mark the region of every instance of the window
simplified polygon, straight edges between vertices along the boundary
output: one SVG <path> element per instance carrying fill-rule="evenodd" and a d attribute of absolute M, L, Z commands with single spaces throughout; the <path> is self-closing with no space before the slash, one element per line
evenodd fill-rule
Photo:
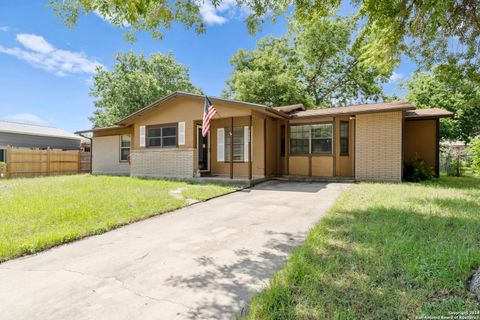
<path fill-rule="evenodd" d="M 332 134 L 333 128 L 332 124 L 319 124 L 311 126 L 311 153 L 332 153 Z"/>
<path fill-rule="evenodd" d="M 147 127 L 147 147 L 159 147 L 163 148 L 168 147 L 176 147 L 177 143 L 177 130 L 176 126 L 165 126 L 161 127 Z"/>
<path fill-rule="evenodd" d="M 245 140 L 244 127 L 233 127 L 233 161 L 241 162 L 246 161 L 245 156 Z M 224 150 L 225 154 L 224 160 L 228 162 L 230 161 L 231 133 L 231 128 L 225 128 L 225 138 L 224 140 L 225 146 Z"/>
<path fill-rule="evenodd" d="M 310 152 L 309 147 L 309 137 L 310 125 L 296 125 L 290 127 L 290 154 L 307 154 Z"/>
<path fill-rule="evenodd" d="M 0 149 L 0 162 L 6 162 L 6 150 L 2 149 Z"/>
<path fill-rule="evenodd" d="M 128 161 L 128 158 L 130 154 L 131 142 L 131 136 L 129 135 L 122 135 L 120 138 L 120 161 Z"/>
<path fill-rule="evenodd" d="M 340 155 L 348 155 L 349 153 L 349 122 L 345 121 L 341 121 L 343 122 L 340 122 Z"/>
<path fill-rule="evenodd" d="M 294 125 L 290 127 L 290 153 L 293 154 L 332 154 L 333 138 L 333 124 L 329 123 L 325 123 L 323 124 L 301 125 Z"/>

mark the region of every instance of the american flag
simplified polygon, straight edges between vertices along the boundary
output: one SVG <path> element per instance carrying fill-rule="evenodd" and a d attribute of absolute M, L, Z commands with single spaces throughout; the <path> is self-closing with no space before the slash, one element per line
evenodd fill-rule
<path fill-rule="evenodd" d="M 210 123 L 213 118 L 217 113 L 216 109 L 213 106 L 213 105 L 207 96 L 205 96 L 205 103 L 203 117 L 202 129 L 202 133 L 203 137 L 206 137 L 210 130 Z"/>

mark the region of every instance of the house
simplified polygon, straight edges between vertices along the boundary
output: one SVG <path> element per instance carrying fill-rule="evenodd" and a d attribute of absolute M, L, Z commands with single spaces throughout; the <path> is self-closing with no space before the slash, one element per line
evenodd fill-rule
<path fill-rule="evenodd" d="M 153 177 L 192 178 L 199 171 L 203 177 L 256 180 L 274 177 L 285 177 L 311 179 L 336 179 L 388 181 L 401 181 L 404 160 L 420 157 L 438 172 L 439 136 L 439 118 L 452 116 L 450 112 L 440 109 L 430 109 L 416 110 L 414 106 L 404 101 L 307 110 L 300 104 L 273 108 L 258 104 L 215 98 L 210 98 L 218 113 L 212 121 L 210 134 L 204 138 L 201 134 L 204 96 L 180 92 L 175 92 L 126 117 L 112 127 L 91 129 L 79 133 L 92 132 L 93 173 Z"/>
<path fill-rule="evenodd" d="M 84 138 L 74 134 L 57 128 L 45 126 L 25 124 L 4 121 L 0 121 L 0 162 L 6 162 L 7 158 L 7 147 L 25 148 L 44 149 L 79 150 L 81 142 Z"/>

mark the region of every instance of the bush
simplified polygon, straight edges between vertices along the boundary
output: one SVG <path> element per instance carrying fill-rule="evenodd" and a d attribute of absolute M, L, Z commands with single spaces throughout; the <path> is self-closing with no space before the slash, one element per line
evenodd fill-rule
<path fill-rule="evenodd" d="M 476 174 L 480 174 L 480 136 L 478 136 L 473 139 L 472 139 L 468 145 L 469 149 L 468 153 L 471 158 L 471 165 L 473 170 Z"/>
<path fill-rule="evenodd" d="M 405 181 L 414 182 L 418 182 L 428 180 L 435 178 L 435 173 L 432 167 L 427 166 L 424 160 L 420 159 L 414 159 L 404 163 L 404 175 L 403 177 Z"/>
<path fill-rule="evenodd" d="M 454 158 L 456 159 L 452 159 L 450 164 L 446 172 L 448 176 L 454 176 L 459 177 L 464 176 L 466 169 L 466 161 L 463 160 L 459 158 Z"/>

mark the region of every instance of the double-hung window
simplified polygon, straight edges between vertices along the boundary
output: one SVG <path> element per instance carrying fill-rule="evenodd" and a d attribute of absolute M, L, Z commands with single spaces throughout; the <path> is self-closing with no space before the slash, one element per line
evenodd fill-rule
<path fill-rule="evenodd" d="M 151 127 L 147 127 L 147 147 L 161 147 L 159 148 L 176 147 L 177 145 L 177 126 L 153 126 Z"/>
<path fill-rule="evenodd" d="M 130 154 L 131 144 L 131 136 L 129 135 L 121 135 L 120 138 L 120 161 L 128 161 L 128 158 Z"/>
<path fill-rule="evenodd" d="M 321 123 L 323 124 L 295 125 L 290 126 L 290 154 L 294 155 L 309 154 L 331 154 L 333 151 L 332 147 L 333 145 L 333 123 Z"/>
<path fill-rule="evenodd" d="M 332 153 L 332 138 L 333 128 L 332 124 L 328 123 L 329 124 L 317 124 L 311 126 L 311 153 Z"/>
<path fill-rule="evenodd" d="M 296 125 L 290 127 L 290 154 L 306 154 L 310 153 L 309 141 L 310 131 L 310 126 L 306 125 Z"/>

